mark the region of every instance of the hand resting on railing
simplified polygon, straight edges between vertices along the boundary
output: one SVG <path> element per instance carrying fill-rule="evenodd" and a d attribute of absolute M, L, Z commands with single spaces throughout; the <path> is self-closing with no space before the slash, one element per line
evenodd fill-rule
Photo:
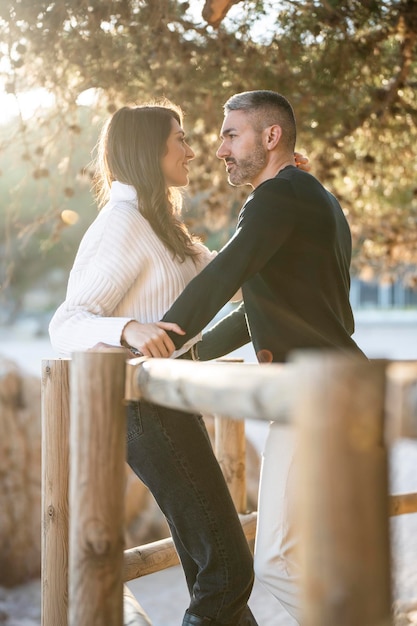
<path fill-rule="evenodd" d="M 113 348 L 125 349 L 128 358 L 140 356 L 145 356 L 157 358 L 167 358 L 171 356 L 176 349 L 174 344 L 165 331 L 166 329 L 181 335 L 186 334 L 177 324 L 169 322 L 162 322 L 143 324 L 132 319 L 123 329 L 121 340 L 122 346 L 116 346 L 100 342 L 94 345 L 90 351 L 104 351 Z"/>
<path fill-rule="evenodd" d="M 134 348 L 144 356 L 159 358 L 171 357 L 176 348 L 173 342 L 164 330 L 169 330 L 183 336 L 185 333 L 177 324 L 169 322 L 160 322 L 145 324 L 132 320 L 123 329 L 121 340 L 122 345 L 128 348 Z"/>

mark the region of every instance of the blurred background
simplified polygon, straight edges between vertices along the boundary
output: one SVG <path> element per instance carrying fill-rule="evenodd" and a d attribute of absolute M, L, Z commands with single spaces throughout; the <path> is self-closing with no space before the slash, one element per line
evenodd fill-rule
<path fill-rule="evenodd" d="M 294 105 L 298 126 L 297 149 L 310 157 L 312 173 L 340 198 L 352 231 L 354 250 L 352 266 L 352 302 L 355 310 L 386 312 L 417 309 L 417 102 L 414 94 L 417 84 L 417 7 L 414 0 L 355 1 L 278 0 L 154 0 L 150 2 L 135 0 L 15 1 L 1 0 L 0 7 L 0 327 L 15 327 L 32 336 L 44 335 L 51 315 L 64 296 L 67 278 L 80 238 L 98 211 L 91 192 L 91 162 L 101 125 L 118 106 L 168 97 L 183 108 L 185 131 L 197 156 L 191 165 L 191 184 L 185 192 L 184 220 L 212 249 L 219 249 L 228 239 L 248 188 L 232 188 L 227 182 L 223 165 L 215 156 L 223 114 L 221 105 L 235 92 L 259 88 L 281 91 Z"/>
<path fill-rule="evenodd" d="M 413 0 L 165 0 L 0 0 L 0 358 L 2 363 L 0 417 L 0 457 L 4 471 L 0 484 L 0 621 L 8 626 L 34 626 L 40 623 L 39 542 L 39 378 L 42 358 L 55 357 L 46 334 L 50 318 L 64 298 L 68 275 L 81 237 L 98 212 L 91 191 L 94 150 L 102 124 L 119 106 L 167 98 L 183 107 L 185 132 L 197 158 L 191 163 L 190 186 L 184 192 L 184 218 L 190 229 L 212 249 L 220 249 L 234 230 L 237 215 L 249 188 L 235 189 L 228 185 L 222 163 L 215 157 L 225 101 L 235 92 L 256 89 L 273 89 L 288 97 L 294 107 L 298 126 L 297 150 L 309 156 L 312 172 L 340 199 L 351 228 L 353 241 L 351 300 L 356 320 L 355 339 L 369 357 L 417 360 L 417 3 Z M 181 572 L 175 568 L 133 584 L 134 590 L 158 626 L 178 625 L 187 597 Z M 412 599 L 417 597 L 416 545 L 417 516 L 407 515 L 393 520 L 394 599 L 412 604 L 402 624 L 414 623 Z M 417 451 L 414 441 L 400 441 L 391 451 L 392 491 L 417 491 L 416 476 Z M 293 624 L 283 611 L 256 585 L 252 603 L 262 625 L 277 626 Z M 266 433 L 262 425 L 247 423 L 248 440 L 259 456 Z M 255 357 L 249 345 L 237 354 L 250 362 Z"/>

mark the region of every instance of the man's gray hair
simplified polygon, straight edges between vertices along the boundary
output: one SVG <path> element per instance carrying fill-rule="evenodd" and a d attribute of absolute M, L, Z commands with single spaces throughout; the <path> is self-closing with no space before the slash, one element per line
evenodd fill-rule
<path fill-rule="evenodd" d="M 290 150 L 294 150 L 296 139 L 296 124 L 294 112 L 292 106 L 286 98 L 277 92 L 269 90 L 256 90 L 238 93 L 229 98 L 224 105 L 224 111 L 225 115 L 231 111 L 236 111 L 240 110 L 250 114 L 254 121 L 254 126 L 259 130 L 277 124 L 283 129 L 283 137 Z"/>

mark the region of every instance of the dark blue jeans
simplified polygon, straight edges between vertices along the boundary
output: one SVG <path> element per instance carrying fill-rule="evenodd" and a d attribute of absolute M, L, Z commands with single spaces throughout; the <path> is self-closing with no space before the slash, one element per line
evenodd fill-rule
<path fill-rule="evenodd" d="M 253 626 L 257 624 L 247 605 L 254 579 L 252 556 L 227 486 L 211 445 L 202 417 L 142 402 L 132 402 L 128 407 L 128 445 L 127 460 L 132 469 L 150 490 L 166 518 L 184 571 L 190 595 L 190 604 L 184 617 L 183 625 L 238 626 Z"/>

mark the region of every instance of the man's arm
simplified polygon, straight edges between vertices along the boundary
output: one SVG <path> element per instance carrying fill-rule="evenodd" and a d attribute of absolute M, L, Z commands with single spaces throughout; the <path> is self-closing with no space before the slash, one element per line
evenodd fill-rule
<path fill-rule="evenodd" d="M 204 329 L 217 313 L 246 281 L 259 272 L 287 239 L 294 226 L 294 205 L 291 187 L 287 182 L 274 179 L 265 183 L 250 196 L 241 213 L 235 234 L 212 261 L 192 280 L 162 318 L 162 322 L 176 322 L 187 334 L 180 336 L 168 332 L 177 349 Z"/>
<path fill-rule="evenodd" d="M 186 333 L 183 337 L 169 331 L 167 333 L 178 349 L 185 343 L 203 330 L 220 310 L 232 297 L 241 286 L 242 280 L 237 270 L 237 264 L 233 263 L 234 251 L 223 249 L 187 286 L 163 317 L 161 322 L 168 322 L 175 319 L 182 321 L 176 322 Z M 232 268 L 234 264 L 234 270 L 228 272 L 227 267 Z"/>
<path fill-rule="evenodd" d="M 221 319 L 212 327 L 203 333 L 202 341 L 197 344 L 197 348 L 199 360 L 204 361 L 219 358 L 243 346 L 250 342 L 250 336 L 247 325 L 245 311 L 243 301 L 239 306 L 230 313 Z"/>

